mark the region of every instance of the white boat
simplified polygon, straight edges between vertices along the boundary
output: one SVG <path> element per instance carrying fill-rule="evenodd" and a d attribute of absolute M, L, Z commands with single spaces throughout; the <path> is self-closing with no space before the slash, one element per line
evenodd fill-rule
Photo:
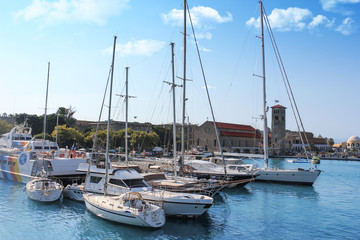
<path fill-rule="evenodd" d="M 217 179 L 223 179 L 227 178 L 234 181 L 242 179 L 253 179 L 259 175 L 259 169 L 253 169 L 252 166 L 254 165 L 248 165 L 252 167 L 250 168 L 242 167 L 234 168 L 232 164 L 226 167 L 226 176 L 223 167 L 211 162 L 202 160 L 186 160 L 184 163 L 185 167 L 185 171 L 194 175 L 199 178 L 203 178 L 210 179 L 214 178 Z"/>
<path fill-rule="evenodd" d="M 140 192 L 145 201 L 162 206 L 166 215 L 194 217 L 204 214 L 213 204 L 213 198 L 201 194 L 181 193 L 154 189 L 145 181 L 143 176 L 133 169 L 128 167 L 121 167 L 117 168 L 110 168 L 109 173 L 109 178 L 107 182 L 107 193 L 114 196 L 131 191 L 132 192 Z M 104 193 L 105 175 L 105 169 L 91 165 L 85 184 L 84 192 L 95 193 Z M 78 171 L 88 171 L 88 164 L 80 164 Z"/>
<path fill-rule="evenodd" d="M 262 50 L 262 65 L 263 75 L 259 77 L 263 79 L 263 114 L 264 129 L 263 133 L 264 159 L 264 168 L 260 169 L 260 175 L 254 180 L 259 181 L 271 182 L 290 183 L 312 185 L 315 181 L 321 172 L 321 171 L 315 168 L 310 168 L 306 170 L 298 168 L 299 169 L 286 170 L 271 168 L 268 167 L 268 135 L 267 116 L 267 112 L 268 108 L 266 104 L 266 99 L 265 76 L 265 68 L 264 45 L 264 40 L 263 19 L 264 21 L 263 12 L 263 5 L 261 0 L 260 3 L 260 16 L 261 30 Z"/>
<path fill-rule="evenodd" d="M 24 124 L 23 125 L 15 126 L 9 133 L 3 134 L 0 138 L 0 179 L 22 183 L 26 183 L 41 174 L 43 167 L 49 176 L 53 176 L 61 179 L 64 184 L 72 183 L 73 180 L 86 178 L 84 173 L 75 172 L 79 164 L 80 163 L 85 163 L 87 158 L 85 153 L 75 155 L 75 157 L 71 158 L 68 153 L 61 153 L 57 143 L 56 142 L 33 139 L 32 134 L 31 135 L 32 129 Z"/>
<path fill-rule="evenodd" d="M 87 209 L 92 213 L 99 217 L 112 221 L 132 225 L 156 228 L 161 227 L 165 224 L 165 214 L 161 207 L 154 205 L 150 203 L 146 203 L 140 193 L 135 193 L 129 190 L 122 192 L 117 192 L 114 194 L 109 194 L 114 192 L 110 190 L 113 188 L 111 181 L 109 181 L 110 155 L 109 154 L 110 122 L 112 91 L 116 40 L 116 35 L 114 39 L 110 86 L 109 97 L 109 106 L 107 132 L 106 149 L 105 162 L 103 171 L 101 176 L 93 176 L 90 171 L 92 164 L 86 164 L 86 173 L 87 173 L 84 192 L 82 193 Z M 92 191 L 93 187 L 92 183 L 96 183 L 96 191 Z"/>
<path fill-rule="evenodd" d="M 82 202 L 84 201 L 82 193 L 84 190 L 84 184 L 73 183 L 66 186 L 63 191 L 63 196 L 72 200 Z"/>
<path fill-rule="evenodd" d="M 54 179 L 48 178 L 44 167 L 45 159 L 44 154 L 42 161 L 43 165 L 42 172 L 40 178 L 36 178 L 30 181 L 26 185 L 25 189 L 28 197 L 33 200 L 44 202 L 52 202 L 58 200 L 62 194 L 63 186 L 61 182 Z M 44 117 L 43 140 L 43 150 L 45 145 L 46 127 L 47 107 L 48 89 L 49 81 L 50 61 L 48 64 L 47 86 L 46 90 L 45 111 Z"/>
<path fill-rule="evenodd" d="M 63 190 L 63 186 L 62 183 L 54 179 L 43 177 L 39 177 L 41 178 L 36 178 L 30 181 L 26 184 L 25 190 L 28 197 L 33 200 L 37 201 L 46 202 L 50 202 L 57 201 L 61 196 Z"/>
<path fill-rule="evenodd" d="M 101 194 L 86 193 L 83 195 L 87 209 L 92 213 L 101 218 L 112 221 L 121 223 L 126 224 L 145 227 L 157 228 L 162 227 L 165 223 L 165 216 L 164 212 L 160 207 L 153 204 L 149 204 L 144 201 L 140 193 L 129 192 L 116 196 L 105 196 Z"/>

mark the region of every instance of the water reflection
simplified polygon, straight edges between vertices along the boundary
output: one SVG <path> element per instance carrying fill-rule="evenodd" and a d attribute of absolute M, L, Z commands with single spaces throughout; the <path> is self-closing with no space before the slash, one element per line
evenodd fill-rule
<path fill-rule="evenodd" d="M 293 196 L 293 197 L 309 199 L 317 199 L 319 198 L 319 194 L 313 186 L 299 185 L 282 184 L 278 183 L 267 183 L 255 182 L 248 185 L 249 191 L 254 191 L 266 193 L 270 193 L 276 195 L 284 195 L 289 197 Z"/>

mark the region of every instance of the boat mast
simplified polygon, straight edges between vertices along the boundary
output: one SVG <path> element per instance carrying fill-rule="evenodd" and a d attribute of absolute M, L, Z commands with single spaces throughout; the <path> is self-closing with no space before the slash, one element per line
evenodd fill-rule
<path fill-rule="evenodd" d="M 50 66 L 50 62 L 48 62 L 48 66 L 47 81 L 46 93 L 45 106 L 44 120 L 43 127 L 43 145 L 42 143 L 43 151 L 42 149 L 43 153 L 42 159 L 43 161 L 43 169 L 45 172 L 45 163 L 44 159 L 45 155 L 45 149 L 46 131 L 47 113 L 47 108 L 48 94 L 49 78 Z"/>
<path fill-rule="evenodd" d="M 174 63 L 174 43 L 170 43 L 171 47 L 171 55 L 172 73 L 172 82 L 173 100 L 173 146 L 174 170 L 174 174 L 175 180 L 176 182 L 177 174 L 176 165 L 177 154 L 176 135 L 176 120 L 175 95 L 175 86 L 176 88 L 175 82 Z"/>
<path fill-rule="evenodd" d="M 56 144 L 58 144 L 58 131 L 59 117 L 59 110 L 57 110 L 57 114 L 56 127 Z"/>
<path fill-rule="evenodd" d="M 105 176 L 104 191 L 104 195 L 107 195 L 107 191 L 108 171 L 110 163 L 109 158 L 109 151 L 110 131 L 110 122 L 111 112 L 112 92 L 113 79 L 114 65 L 115 54 L 116 42 L 117 36 L 114 36 L 113 55 L 112 57 L 111 74 L 110 88 L 109 95 L 109 108 L 108 113 L 107 132 L 106 150 L 105 169 Z"/>
<path fill-rule="evenodd" d="M 264 158 L 264 168 L 267 169 L 268 167 L 268 133 L 267 118 L 267 114 L 268 108 L 266 102 L 266 91 L 265 70 L 265 63 L 264 42 L 264 38 L 263 17 L 263 4 L 261 0 L 259 1 L 260 5 L 260 17 L 261 29 L 262 59 L 262 68 L 263 74 L 262 72 L 263 84 L 263 109 L 264 113 L 263 118 L 264 123 L 263 138 Z"/>
<path fill-rule="evenodd" d="M 181 144 L 181 156 L 180 167 L 179 171 L 182 176 L 184 168 L 185 148 L 185 112 L 186 92 L 186 34 L 186 12 L 187 2 L 188 1 L 184 0 L 184 23 L 183 36 L 184 34 L 183 43 L 184 54 L 183 73 L 183 104 L 182 121 L 182 125 Z"/>
<path fill-rule="evenodd" d="M 125 157 L 126 165 L 128 165 L 128 73 L 129 67 L 124 68 L 126 69 L 126 90 L 125 101 L 126 105 L 125 118 Z"/>

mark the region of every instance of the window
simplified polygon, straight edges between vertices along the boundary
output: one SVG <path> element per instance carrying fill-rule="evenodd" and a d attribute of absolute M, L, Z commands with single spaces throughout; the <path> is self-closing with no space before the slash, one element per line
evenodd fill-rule
<path fill-rule="evenodd" d="M 102 177 L 91 176 L 90 178 L 90 182 L 93 183 L 99 183 L 101 181 Z"/>
<path fill-rule="evenodd" d="M 273 118 L 277 121 L 280 119 L 278 118 L 280 117 L 276 116 Z"/>
<path fill-rule="evenodd" d="M 143 180 L 144 179 L 129 179 L 127 180 L 123 180 L 123 181 L 127 186 L 131 188 L 142 187 L 148 187 Z"/>
<path fill-rule="evenodd" d="M 43 148 L 40 146 L 35 146 L 35 150 L 39 150 Z"/>
<path fill-rule="evenodd" d="M 51 146 L 50 149 L 55 150 L 59 149 L 55 146 Z"/>
<path fill-rule="evenodd" d="M 125 185 L 123 181 L 119 179 L 115 179 L 111 178 L 109 181 L 109 183 L 119 186 L 127 188 L 128 186 Z"/>
<path fill-rule="evenodd" d="M 197 139 L 197 144 L 199 147 L 200 143 L 200 139 Z"/>
<path fill-rule="evenodd" d="M 216 147 L 216 140 L 214 140 L 214 147 Z"/>

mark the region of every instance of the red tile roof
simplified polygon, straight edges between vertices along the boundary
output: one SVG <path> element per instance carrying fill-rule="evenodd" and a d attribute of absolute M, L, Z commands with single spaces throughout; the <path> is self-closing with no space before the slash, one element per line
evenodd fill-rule
<path fill-rule="evenodd" d="M 278 104 L 278 105 L 273 106 L 270 108 L 287 108 L 283 106 Z"/>
<path fill-rule="evenodd" d="M 240 130 L 251 131 L 255 131 L 255 130 L 252 126 L 248 125 L 235 124 L 229 123 L 216 122 L 216 124 L 217 128 L 222 129 Z M 209 121 L 210 124 L 212 124 L 215 122 Z"/>
<path fill-rule="evenodd" d="M 261 138 L 260 134 L 255 134 L 255 132 L 251 133 L 238 132 L 224 131 L 220 131 L 220 136 L 235 137 L 253 138 L 255 138 L 253 137 L 260 138 Z"/>

